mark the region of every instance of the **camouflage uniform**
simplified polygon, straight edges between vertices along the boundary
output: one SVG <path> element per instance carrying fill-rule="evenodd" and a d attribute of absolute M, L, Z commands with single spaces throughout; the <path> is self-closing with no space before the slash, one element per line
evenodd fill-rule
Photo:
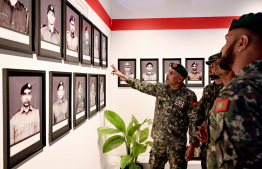
<path fill-rule="evenodd" d="M 126 82 L 133 88 L 138 90 L 142 92 L 156 97 L 155 111 L 154 116 L 154 120 L 152 128 L 151 135 L 154 140 L 154 143 L 150 155 L 150 160 L 151 168 L 155 168 L 159 169 L 163 168 L 168 159 L 172 169 L 182 169 L 186 168 L 187 164 L 184 157 L 186 149 L 187 135 L 188 125 L 189 127 L 189 142 L 194 144 L 198 144 L 198 140 L 193 130 L 194 125 L 197 118 L 196 112 L 196 108 L 192 103 L 197 100 L 195 93 L 187 88 L 183 83 L 182 87 L 178 91 L 171 89 L 169 85 L 160 83 L 154 84 L 147 82 L 141 82 L 137 79 L 133 79 L 129 78 Z"/>
<path fill-rule="evenodd" d="M 205 121 L 207 121 L 208 115 L 209 112 L 212 107 L 214 102 L 217 97 L 220 90 L 223 86 L 223 84 L 217 84 L 214 82 L 209 85 L 208 85 L 204 88 L 202 97 L 199 102 L 197 111 L 198 117 L 197 126 L 199 126 Z M 201 147 L 201 153 L 200 155 L 201 159 L 201 163 L 202 169 L 203 169 L 207 168 L 206 161 L 207 155 L 206 148 L 206 144 L 202 144 Z"/>
<path fill-rule="evenodd" d="M 210 143 L 213 147 L 208 147 L 216 150 L 217 153 L 214 156 L 217 160 L 212 163 L 217 163 L 219 168 L 261 168 L 262 164 L 262 118 L 261 114 L 262 110 L 262 59 L 251 63 L 246 66 L 221 90 L 217 99 L 210 112 L 210 124 L 209 128 L 210 132 Z"/>

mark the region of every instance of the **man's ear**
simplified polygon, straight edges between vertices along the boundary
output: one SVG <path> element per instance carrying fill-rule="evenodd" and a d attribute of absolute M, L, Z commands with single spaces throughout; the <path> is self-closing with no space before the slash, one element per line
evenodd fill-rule
<path fill-rule="evenodd" d="M 240 52 L 247 48 L 247 47 L 249 43 L 249 37 L 246 35 L 242 35 L 239 40 L 238 43 L 239 41 L 238 52 Z"/>

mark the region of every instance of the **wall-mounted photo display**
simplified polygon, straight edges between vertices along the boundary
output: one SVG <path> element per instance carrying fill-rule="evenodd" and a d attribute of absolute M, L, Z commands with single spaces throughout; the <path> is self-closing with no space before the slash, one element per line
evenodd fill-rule
<path fill-rule="evenodd" d="M 99 110 L 100 110 L 106 106 L 106 75 L 99 75 Z"/>
<path fill-rule="evenodd" d="M 101 37 L 102 41 L 101 39 L 102 43 L 101 47 L 102 49 L 102 53 L 101 51 L 102 58 L 101 63 L 101 67 L 108 67 L 108 62 L 107 64 L 108 60 L 108 39 L 106 35 L 104 34 L 102 34 L 102 39 Z"/>
<path fill-rule="evenodd" d="M 93 116 L 99 109 L 98 108 L 98 75 L 93 74 L 89 74 L 88 77 L 88 84 L 89 82 L 88 93 L 89 97 L 88 102 L 88 107 L 89 117 Z"/>
<path fill-rule="evenodd" d="M 4 151 L 4 168 L 11 168 L 19 163 L 34 153 L 43 148 L 46 144 L 46 134 L 45 95 L 45 71 L 29 70 L 7 69 L 3 69 L 3 115 L 3 125 L 4 131 L 3 135 Z"/>
<path fill-rule="evenodd" d="M 169 70 L 170 69 L 172 64 L 174 63 L 179 64 L 181 64 L 181 58 L 173 58 L 175 59 L 167 58 L 163 58 L 163 83 L 167 82 L 166 81 L 167 74 Z"/>
<path fill-rule="evenodd" d="M 33 6 L 35 5 L 33 0 L 21 0 L 17 1 L 1 0 L 0 3 L 0 47 L 12 50 L 29 53 L 33 53 L 33 39 L 32 37 L 33 31 L 32 29 L 34 24 L 33 21 L 32 16 L 34 15 L 32 11 L 33 11 Z"/>
<path fill-rule="evenodd" d="M 80 41 L 79 37 L 80 33 L 80 13 L 72 4 L 67 1 L 66 0 L 65 11 L 65 26 L 64 26 L 66 30 L 65 33 L 65 60 L 67 61 L 74 62 L 78 63 L 80 60 L 79 53 L 80 45 Z"/>
<path fill-rule="evenodd" d="M 69 72 L 50 72 L 49 77 L 50 77 L 49 82 L 50 83 L 49 87 L 50 91 L 49 96 L 50 99 L 49 104 L 49 134 L 50 142 L 54 141 L 56 139 L 66 133 L 71 129 L 71 73 Z"/>
<path fill-rule="evenodd" d="M 87 96 L 87 74 L 79 73 L 74 73 L 73 76 L 74 80 L 73 87 L 74 103 L 73 108 L 74 112 L 73 117 L 73 123 L 74 127 L 75 127 L 86 120 L 87 118 L 87 110 L 86 106 L 87 104 L 86 100 Z"/>
<path fill-rule="evenodd" d="M 81 63 L 91 65 L 92 61 L 92 36 L 93 26 L 92 22 L 88 20 L 85 16 L 82 15 L 82 20 L 81 25 L 82 38 L 81 43 L 82 41 L 82 50 L 81 55 L 82 55 L 81 59 Z"/>
<path fill-rule="evenodd" d="M 62 0 L 37 0 L 36 3 L 36 10 L 38 15 L 36 15 L 37 19 L 37 26 L 36 31 L 37 47 L 38 55 L 43 56 L 59 59 L 61 59 L 62 55 L 61 56 L 62 50 Z"/>
<path fill-rule="evenodd" d="M 130 78 L 136 79 L 134 78 L 136 78 L 136 59 L 118 59 L 118 67 L 119 71 L 125 75 L 126 75 Z M 129 86 L 122 78 L 118 77 L 118 87 L 129 87 Z"/>
<path fill-rule="evenodd" d="M 140 81 L 146 81 L 152 83 L 160 82 L 159 81 L 159 74 L 158 59 L 140 59 Z"/>
<path fill-rule="evenodd" d="M 93 35 L 94 33 L 93 38 L 93 63 L 92 61 L 93 65 L 98 66 L 100 66 L 101 58 L 101 32 L 96 26 L 94 26 Z"/>
<path fill-rule="evenodd" d="M 186 58 L 186 68 L 188 71 L 188 78 L 186 80 L 186 85 L 189 87 L 203 87 L 204 85 L 204 67 L 205 61 L 204 63 L 204 58 Z"/>

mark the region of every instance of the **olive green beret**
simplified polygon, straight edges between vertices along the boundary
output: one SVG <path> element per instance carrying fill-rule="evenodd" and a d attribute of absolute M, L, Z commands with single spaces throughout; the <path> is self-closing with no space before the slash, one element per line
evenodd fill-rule
<path fill-rule="evenodd" d="M 229 30 L 229 31 L 236 28 L 246 28 L 252 31 L 261 35 L 262 33 L 262 13 L 260 12 L 258 13 L 251 13 L 243 15 L 238 19 L 234 19 L 231 24 Z"/>
<path fill-rule="evenodd" d="M 210 56 L 208 60 L 207 62 L 206 60 L 206 64 L 209 65 L 210 65 L 217 61 L 217 59 L 221 58 L 221 51 L 220 53 L 216 53 L 216 54 Z"/>
<path fill-rule="evenodd" d="M 183 76 L 185 78 L 189 77 L 188 76 L 188 71 L 184 68 L 185 67 L 180 64 L 174 63 L 173 63 L 171 67 L 173 69 Z"/>

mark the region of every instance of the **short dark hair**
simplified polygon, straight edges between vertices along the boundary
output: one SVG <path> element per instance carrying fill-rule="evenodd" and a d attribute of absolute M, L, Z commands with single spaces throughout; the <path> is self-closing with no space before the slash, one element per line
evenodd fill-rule
<path fill-rule="evenodd" d="M 151 64 L 153 68 L 153 64 L 150 62 L 149 61 L 146 65 L 146 67 L 150 64 Z"/>

